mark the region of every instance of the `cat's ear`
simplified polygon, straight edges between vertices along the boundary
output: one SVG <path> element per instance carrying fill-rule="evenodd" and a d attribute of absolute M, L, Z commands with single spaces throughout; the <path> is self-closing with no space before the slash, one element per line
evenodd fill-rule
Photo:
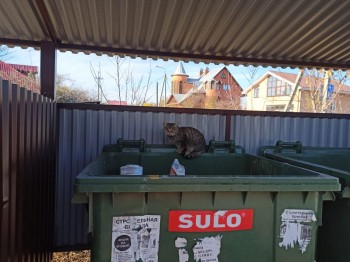
<path fill-rule="evenodd" d="M 164 127 L 167 126 L 167 122 L 163 121 L 163 125 Z"/>

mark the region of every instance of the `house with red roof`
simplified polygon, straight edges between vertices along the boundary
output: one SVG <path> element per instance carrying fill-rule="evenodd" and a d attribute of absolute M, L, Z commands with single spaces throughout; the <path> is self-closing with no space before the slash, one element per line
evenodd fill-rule
<path fill-rule="evenodd" d="M 350 87 L 344 83 L 333 77 L 328 78 L 324 77 L 324 73 L 314 70 L 305 71 L 305 72 L 294 93 L 295 82 L 297 81 L 297 74 L 274 71 L 268 71 L 250 86 L 242 93 L 246 98 L 246 109 L 258 111 L 279 111 L 302 112 L 346 113 L 350 113 Z M 331 88 L 327 87 L 329 83 Z M 289 109 L 287 109 L 289 104 Z"/>
<path fill-rule="evenodd" d="M 122 106 L 128 105 L 127 102 L 127 101 L 112 100 L 107 100 L 107 104 L 110 105 L 124 105 Z"/>
<path fill-rule="evenodd" d="M 38 73 L 38 67 L 36 66 L 32 66 L 15 64 L 11 64 L 0 61 L 0 78 L 4 80 L 8 80 L 12 83 L 17 85 L 21 87 L 23 87 L 36 93 L 40 93 L 40 87 L 39 83 L 36 78 L 36 77 Z"/>
<path fill-rule="evenodd" d="M 209 68 L 204 69 L 200 69 L 198 77 L 190 77 L 186 73 L 182 62 L 180 61 L 176 70 L 171 77 L 171 95 L 167 101 L 167 106 L 184 107 L 217 107 L 234 109 L 238 109 L 240 106 L 240 100 L 242 89 L 241 87 L 229 71 L 226 66 L 219 67 L 209 71 Z"/>

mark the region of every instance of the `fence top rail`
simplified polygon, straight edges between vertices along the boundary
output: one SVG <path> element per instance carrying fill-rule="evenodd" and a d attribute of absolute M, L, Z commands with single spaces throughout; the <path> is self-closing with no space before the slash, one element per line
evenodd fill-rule
<path fill-rule="evenodd" d="M 320 113 L 296 112 L 285 112 L 261 111 L 239 110 L 210 109 L 188 108 L 159 107 L 132 106 L 106 105 L 102 104 L 84 103 L 57 103 L 57 109 L 69 109 L 90 110 L 99 111 L 97 110 L 112 111 L 148 112 L 165 113 L 177 113 L 196 114 L 219 115 L 235 115 L 246 116 L 281 117 L 287 117 L 310 118 L 321 118 L 344 119 L 350 119 L 350 114 L 342 114 Z"/>

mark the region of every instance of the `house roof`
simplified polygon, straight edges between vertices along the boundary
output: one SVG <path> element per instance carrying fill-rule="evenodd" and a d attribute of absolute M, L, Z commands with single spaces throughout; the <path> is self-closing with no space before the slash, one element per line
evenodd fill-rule
<path fill-rule="evenodd" d="M 37 66 L 33 66 L 17 64 L 7 64 L 9 65 L 18 71 L 24 72 L 26 73 L 30 73 L 37 74 L 38 72 L 38 68 Z"/>
<path fill-rule="evenodd" d="M 187 82 L 190 83 L 198 82 L 200 80 L 197 78 L 187 78 Z"/>
<path fill-rule="evenodd" d="M 184 67 L 181 61 L 178 63 L 178 65 L 173 75 L 184 75 L 188 76 L 185 71 Z"/>
<path fill-rule="evenodd" d="M 220 67 L 218 67 L 210 71 L 206 74 L 201 76 L 198 80 L 198 81 L 205 82 L 209 82 L 213 80 L 214 80 L 214 79 L 219 73 L 220 72 L 226 67 L 224 66 Z"/>
<path fill-rule="evenodd" d="M 196 90 L 192 89 L 185 94 L 172 94 L 169 98 L 167 102 L 169 102 L 171 99 L 173 97 L 177 104 L 180 104 L 190 97 L 191 95 L 201 93 L 205 93 L 205 91 L 197 89 Z"/>
<path fill-rule="evenodd" d="M 183 102 L 195 92 L 192 90 L 191 90 L 185 94 L 174 94 L 172 95 L 174 98 L 177 104 L 181 104 Z M 170 101 L 171 97 L 167 100 Z"/>
<path fill-rule="evenodd" d="M 121 0 L 77 0 L 73 1 L 63 0 L 59 1 L 41 0 L 30 1 L 10 0 L 1 0 L 0 5 L 0 43 L 15 46 L 40 48 L 42 41 L 53 41 L 59 50 L 88 53 L 128 55 L 132 57 L 172 59 L 178 61 L 209 62 L 239 65 L 269 65 L 287 67 L 313 67 L 350 68 L 350 1 L 329 0 L 325 1 L 279 0 L 260 1 L 252 0 L 177 0 L 141 0 L 137 1 Z"/>
<path fill-rule="evenodd" d="M 37 68 L 35 67 L 23 65 L 11 64 L 6 63 L 2 61 L 0 61 L 0 78 L 4 79 L 5 80 L 9 80 L 14 84 L 16 84 L 34 92 L 39 93 L 40 91 L 40 87 L 39 83 L 32 78 L 27 75 L 22 73 L 23 72 L 27 73 L 31 72 L 35 73 L 35 69 L 37 73 Z"/>
<path fill-rule="evenodd" d="M 242 94 L 246 94 L 249 92 L 256 86 L 265 79 L 270 76 L 273 76 L 281 80 L 286 82 L 291 85 L 293 85 L 297 79 L 297 74 L 283 72 L 275 71 L 268 71 L 264 74 L 250 86 L 244 91 L 243 90 Z M 310 83 L 309 84 L 310 77 L 304 75 L 300 83 L 299 88 L 305 89 L 305 90 L 309 89 Z M 336 90 L 340 89 L 340 92 L 345 93 L 350 93 L 350 86 L 346 85 L 345 84 L 341 85 L 335 82 L 334 81 L 335 88 Z"/>
<path fill-rule="evenodd" d="M 123 101 L 111 100 L 107 100 L 107 104 L 110 105 L 127 105 L 127 101 Z"/>

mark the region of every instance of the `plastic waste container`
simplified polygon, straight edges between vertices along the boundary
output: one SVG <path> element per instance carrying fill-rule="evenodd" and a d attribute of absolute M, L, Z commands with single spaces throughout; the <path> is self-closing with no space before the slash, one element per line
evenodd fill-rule
<path fill-rule="evenodd" d="M 89 203 L 89 222 L 92 233 L 92 261 L 145 262 L 226 261 L 231 262 L 283 262 L 314 262 L 317 230 L 322 218 L 322 204 L 324 200 L 333 200 L 332 192 L 340 190 L 340 185 L 338 179 L 327 175 L 264 158 L 243 153 L 243 149 L 226 142 L 211 142 L 207 153 L 195 159 L 187 160 L 177 154 L 174 147 L 147 145 L 143 142 L 122 141 L 119 145 L 107 145 L 101 154 L 75 178 L 75 203 Z M 143 176 L 132 175 L 128 176 L 120 175 L 120 167 L 129 164 L 143 166 Z M 169 170 L 175 158 L 185 167 L 186 176 L 169 176 Z M 133 148 L 124 147 L 123 143 L 141 146 L 136 152 Z"/>
<path fill-rule="evenodd" d="M 289 142 L 277 141 L 276 146 L 264 146 L 259 149 L 259 155 L 275 160 L 327 174 L 338 177 L 341 184 L 341 191 L 335 192 L 337 197 L 335 201 L 328 201 L 324 203 L 323 212 L 323 218 L 322 227 L 319 228 L 317 251 L 317 262 L 346 262 L 350 261 L 350 192 L 349 188 L 350 184 L 350 148 L 311 147 L 304 147 L 300 141 L 294 142 Z"/>

